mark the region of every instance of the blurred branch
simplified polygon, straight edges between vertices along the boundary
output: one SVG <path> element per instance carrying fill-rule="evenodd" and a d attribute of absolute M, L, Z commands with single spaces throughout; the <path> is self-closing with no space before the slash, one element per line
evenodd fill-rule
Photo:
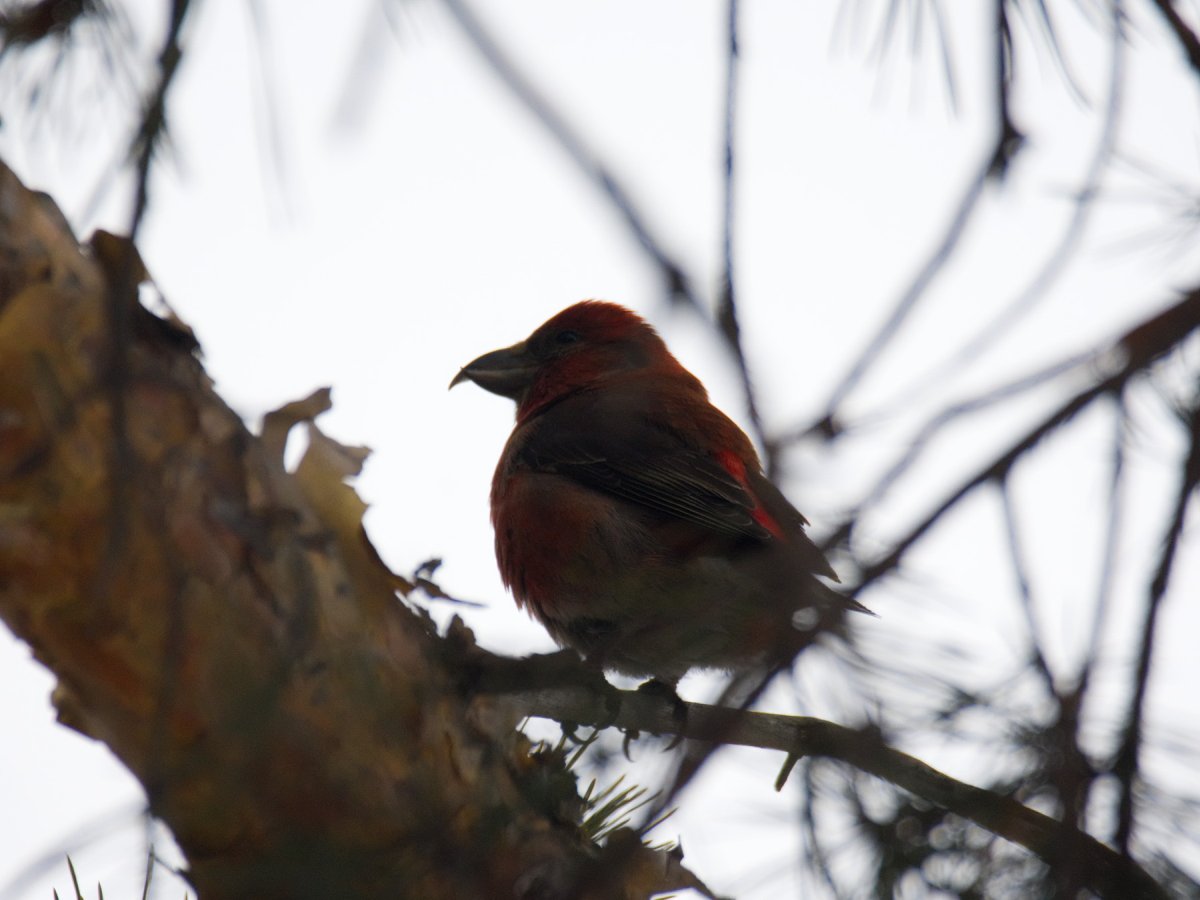
<path fill-rule="evenodd" d="M 1101 554 L 1101 567 L 1091 631 L 1086 654 L 1078 678 L 1077 691 L 1086 693 L 1095 663 L 1099 657 L 1101 640 L 1111 604 L 1125 505 L 1124 478 L 1126 463 L 1126 446 L 1129 414 L 1122 395 L 1116 395 L 1117 414 L 1115 418 L 1107 508 L 1108 512 Z"/>
<path fill-rule="evenodd" d="M 734 168 L 739 51 L 738 34 L 739 0 L 727 0 L 727 26 L 726 81 L 723 140 L 723 197 L 722 280 L 716 315 L 717 326 L 735 359 L 741 381 L 750 422 L 764 452 L 764 467 L 769 478 L 776 474 L 777 454 L 775 445 L 767 438 L 758 406 L 741 337 L 737 309 L 734 270 L 735 189 Z"/>
<path fill-rule="evenodd" d="M 1086 97 L 1068 62 L 1064 48 L 1058 37 L 1058 28 L 1055 23 L 1047 0 L 1036 0 L 1032 3 L 1018 2 L 1012 5 L 1018 14 L 1024 13 L 1026 19 L 1033 18 L 1052 61 L 1062 77 L 1064 85 L 1071 96 L 1082 105 L 1087 103 Z M 1120 9 L 1123 0 L 1114 0 L 1108 4 L 1109 12 L 1123 14 Z"/>
<path fill-rule="evenodd" d="M 158 56 L 159 78 L 146 106 L 141 125 L 133 145 L 137 179 L 135 199 L 128 236 L 131 242 L 136 239 L 148 200 L 148 186 L 151 164 L 160 141 L 166 132 L 167 124 L 166 110 L 167 98 L 182 59 L 180 37 L 190 6 L 190 0 L 170 0 L 170 18 L 162 47 Z"/>
<path fill-rule="evenodd" d="M 1157 567 L 1150 585 L 1135 672 L 1134 686 L 1121 744 L 1111 769 L 1121 784 L 1121 798 L 1118 810 L 1116 841 L 1118 849 L 1127 857 L 1134 826 L 1134 785 L 1139 773 L 1139 760 L 1142 737 L 1145 700 L 1149 682 L 1159 612 L 1169 584 L 1178 546 L 1193 493 L 1200 482 L 1200 389 L 1196 390 L 1192 407 L 1184 422 L 1189 438 L 1188 452 L 1181 468 L 1181 476 L 1174 506 Z"/>
<path fill-rule="evenodd" d="M 952 112 L 957 112 L 959 104 L 957 83 L 951 51 L 950 39 L 941 0 L 920 0 L 904 2 L 900 0 L 888 0 L 881 20 L 867 51 L 877 68 L 878 75 L 877 86 L 888 83 L 886 68 L 888 57 L 894 47 L 902 41 L 900 25 L 904 20 L 909 28 L 909 46 L 912 57 L 917 57 L 921 52 L 925 20 L 928 16 L 936 43 L 949 105 Z M 848 35 L 851 42 L 858 35 L 868 31 L 864 13 L 882 5 L 872 0 L 840 0 L 834 30 Z"/>
<path fill-rule="evenodd" d="M 849 539 L 863 511 L 877 504 L 924 455 L 936 438 L 948 427 L 964 417 L 983 411 L 1042 385 L 1051 380 L 1096 360 L 1096 353 L 1088 352 L 1062 360 L 940 410 L 923 423 L 908 441 L 903 453 L 864 494 L 844 520 L 822 544 L 825 550 Z"/>
<path fill-rule="evenodd" d="M 1111 11 L 1109 78 L 1102 125 L 1087 171 L 1075 196 L 1070 220 L 1044 261 L 1013 301 L 964 340 L 951 356 L 901 396 L 889 399 L 879 405 L 884 409 L 893 409 L 912 402 L 918 394 L 932 386 L 944 383 L 953 370 L 979 358 L 1028 313 L 1066 270 L 1086 231 L 1104 173 L 1114 153 L 1120 118 L 1124 71 L 1124 14 L 1120 0 L 1113 0 Z"/>
<path fill-rule="evenodd" d="M 895 305 L 892 311 L 831 393 L 817 422 L 793 434 L 793 440 L 815 431 L 833 435 L 840 431 L 838 418 L 841 405 L 880 357 L 931 284 L 953 255 L 990 179 L 1004 172 L 1020 144 L 1020 136 L 1008 114 L 1009 59 L 1010 45 L 1005 0 L 994 0 L 996 7 L 996 67 L 995 96 L 997 124 L 995 141 L 982 164 L 967 186 L 941 240 Z"/>
<path fill-rule="evenodd" d="M 1016 127 L 1012 119 L 1010 104 L 1014 48 L 1008 14 L 1008 4 L 1013 0 L 993 0 L 995 7 L 994 57 L 995 71 L 993 84 L 997 135 L 988 172 L 989 176 L 999 179 L 1005 175 L 1024 142 L 1024 136 Z"/>
<path fill-rule="evenodd" d="M 78 23 L 89 17 L 101 18 L 108 14 L 105 4 L 96 0 L 39 0 L 19 5 L 10 5 L 10 9 L 0 10 L 0 57 L 10 49 L 30 46 L 48 39 L 63 40 Z"/>
<path fill-rule="evenodd" d="M 115 5 L 107 0 L 41 0 L 25 3 L 9 1 L 0 5 L 0 104 L 4 109 L 3 126 L 10 140 L 28 134 L 33 140 L 45 140 L 49 131 L 64 145 L 86 143 L 90 157 L 111 159 L 103 165 L 91 199 L 82 208 L 81 218 L 92 219 L 100 202 L 129 161 L 129 142 L 110 146 L 103 132 L 114 117 L 123 122 L 132 117 L 140 117 L 145 99 L 141 86 L 146 66 L 140 58 L 140 47 L 128 17 L 128 4 Z M 24 115 L 13 115 L 17 101 L 24 101 Z"/>
<path fill-rule="evenodd" d="M 981 198 L 992 164 L 992 153 L 966 187 L 955 212 L 941 240 L 901 297 L 887 318 L 852 364 L 848 372 L 835 387 L 825 405 L 824 412 L 818 422 L 797 431 L 788 440 L 795 440 L 814 431 L 835 435 L 841 430 L 838 420 L 840 406 L 879 358 L 924 294 L 953 254 Z"/>
<path fill-rule="evenodd" d="M 1055 684 L 1053 674 L 1043 652 L 1044 644 L 1034 611 L 1035 607 L 1031 578 L 1021 543 L 1020 535 L 1021 531 L 1018 525 L 1011 484 L 1006 474 L 998 483 L 1011 566 L 1017 583 L 1020 604 L 1028 636 L 1033 665 L 1047 693 L 1055 695 Z"/>
<path fill-rule="evenodd" d="M 1179 43 L 1192 69 L 1200 75 L 1200 39 L 1187 23 L 1183 19 L 1176 10 L 1174 0 L 1152 0 L 1153 6 L 1158 10 Z"/>
<path fill-rule="evenodd" d="M 671 299 L 685 301 L 699 312 L 703 308 L 682 265 L 672 258 L 659 238 L 653 234 L 645 218 L 625 188 L 549 101 L 519 69 L 464 0 L 442 0 L 445 6 L 464 34 L 500 81 L 554 138 L 586 177 L 613 205 L 623 218 L 635 238 L 660 271 Z"/>
<path fill-rule="evenodd" d="M 1142 372 L 1160 357 L 1174 348 L 1200 325 L 1200 289 L 1194 289 L 1179 302 L 1128 331 L 1114 345 L 1114 351 L 1124 356 L 1117 371 L 1071 397 L 1014 442 L 1009 448 L 956 489 L 931 512 L 895 543 L 885 556 L 864 567 L 858 591 L 893 569 L 912 545 L 950 509 L 981 484 L 1004 478 L 1013 465 L 1047 435 L 1069 421 L 1097 398 L 1120 392 L 1130 379 Z"/>
<path fill-rule="evenodd" d="M 285 148 L 286 142 L 281 119 L 281 95 L 275 80 L 270 51 L 271 30 L 263 0 L 249 0 L 246 5 L 253 36 L 251 46 L 255 52 L 256 74 L 253 96 L 256 106 L 257 140 L 256 145 L 260 158 L 261 179 L 268 201 L 273 200 L 278 208 L 287 216 L 290 212 L 290 197 L 287 188 L 289 158 Z"/>
<path fill-rule="evenodd" d="M 834 878 L 832 865 L 821 839 L 816 803 L 816 785 L 814 777 L 815 766 L 803 766 L 803 778 L 801 807 L 799 811 L 801 826 L 806 839 L 802 850 L 809 856 L 823 884 L 829 889 L 831 896 L 841 900 L 842 895 Z"/>
<path fill-rule="evenodd" d="M 613 726 L 628 731 L 680 736 L 696 742 L 741 745 L 786 752 L 790 758 L 803 756 L 835 759 L 884 780 L 967 819 L 1053 863 L 1063 843 L 1067 826 L 1004 795 L 959 782 L 909 755 L 888 746 L 874 729 L 857 730 L 812 717 L 779 715 L 687 702 L 682 713 L 673 702 L 639 691 L 595 690 L 583 685 L 563 686 L 558 654 L 521 660 L 497 660 L 498 670 L 483 669 L 475 688 L 485 694 L 497 689 L 524 714 L 595 727 Z M 1134 886 L 1133 897 L 1166 899 L 1167 893 L 1138 865 L 1086 834 L 1078 835 L 1078 845 L 1086 861 L 1085 884 L 1104 896 L 1118 897 L 1109 890 L 1117 882 Z M 552 668 L 542 670 L 542 660 L 553 661 Z"/>
<path fill-rule="evenodd" d="M 1009 111 L 1010 59 L 1012 49 L 1007 16 L 1006 0 L 992 0 L 995 4 L 995 63 L 994 98 L 997 122 L 994 142 L 977 173 L 968 184 L 941 240 L 898 301 L 890 314 L 833 390 L 818 421 L 795 432 L 784 441 L 795 440 L 814 432 L 834 436 L 840 432 L 839 408 L 892 341 L 927 289 L 953 255 L 989 180 L 1003 175 L 1024 139 L 1013 124 Z"/>

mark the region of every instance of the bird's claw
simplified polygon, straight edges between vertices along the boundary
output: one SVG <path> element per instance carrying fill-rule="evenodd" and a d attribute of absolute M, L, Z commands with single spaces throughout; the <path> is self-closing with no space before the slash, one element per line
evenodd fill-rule
<path fill-rule="evenodd" d="M 635 729 L 629 729 L 624 731 L 624 735 L 622 745 L 622 752 L 628 762 L 633 762 L 630 750 L 631 744 L 640 737 L 640 732 Z"/>
<path fill-rule="evenodd" d="M 665 749 L 673 750 L 681 743 L 685 736 L 686 727 L 688 720 L 688 706 L 679 696 L 673 685 L 657 679 L 651 679 L 638 686 L 637 690 L 639 694 L 659 699 L 669 704 L 671 708 L 671 713 L 675 734 Z"/>

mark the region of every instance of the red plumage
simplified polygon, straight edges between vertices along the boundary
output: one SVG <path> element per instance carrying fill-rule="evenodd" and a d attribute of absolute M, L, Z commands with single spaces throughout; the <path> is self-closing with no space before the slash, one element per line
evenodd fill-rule
<path fill-rule="evenodd" d="M 819 630 L 836 626 L 845 610 L 863 608 L 824 585 L 816 576 L 837 580 L 834 571 L 803 530 L 807 522 L 765 476 L 752 443 L 736 424 L 710 403 L 704 386 L 674 358 L 653 328 L 630 310 L 607 302 L 585 301 L 561 311 L 517 345 L 487 354 L 464 366 L 451 385 L 466 379 L 517 402 L 516 424 L 495 472 L 490 500 L 499 568 L 518 605 L 528 609 L 561 645 L 572 647 L 608 668 L 673 684 L 692 667 L 736 670 L 784 662 L 805 646 Z"/>

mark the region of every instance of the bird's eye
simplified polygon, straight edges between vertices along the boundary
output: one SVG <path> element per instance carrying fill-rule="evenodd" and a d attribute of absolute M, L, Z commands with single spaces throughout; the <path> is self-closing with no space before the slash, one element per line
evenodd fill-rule
<path fill-rule="evenodd" d="M 567 345 L 575 343 L 581 340 L 579 333 L 571 330 L 565 330 L 557 333 L 555 337 L 556 342 L 561 345 Z"/>

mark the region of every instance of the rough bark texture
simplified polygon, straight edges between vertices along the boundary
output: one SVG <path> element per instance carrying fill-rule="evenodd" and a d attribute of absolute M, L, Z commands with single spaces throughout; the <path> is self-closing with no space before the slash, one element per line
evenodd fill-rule
<path fill-rule="evenodd" d="M 316 433 L 303 465 L 292 475 L 281 464 L 287 428 L 324 408 L 321 395 L 279 412 L 256 438 L 212 391 L 185 327 L 149 314 L 136 299 L 142 266 L 129 243 L 102 234 L 81 248 L 52 202 L 27 190 L 0 164 L 0 616 L 60 679 L 55 699 L 63 723 L 106 743 L 145 785 L 154 812 L 168 823 L 184 850 L 199 897 L 472 897 L 639 896 L 690 881 L 667 855 L 621 852 L 634 862 L 604 884 L 592 876 L 604 855 L 579 832 L 574 782 L 556 760 L 534 756 L 499 704 L 471 707 L 429 622 L 396 599 L 398 580 L 381 565 L 361 530 L 361 503 L 342 479 L 362 458 Z"/>

